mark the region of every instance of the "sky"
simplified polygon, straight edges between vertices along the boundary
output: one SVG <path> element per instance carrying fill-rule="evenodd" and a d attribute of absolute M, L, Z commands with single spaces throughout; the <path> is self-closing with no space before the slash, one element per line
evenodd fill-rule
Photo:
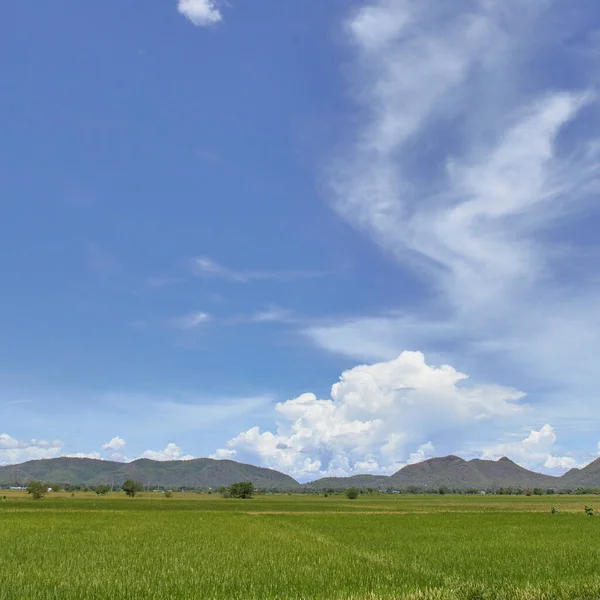
<path fill-rule="evenodd" d="M 600 399 L 596 377 L 600 352 L 600 257 L 598 195 L 600 188 L 600 9 L 595 0 L 568 3 L 557 0 L 351 0 L 307 1 L 175 0 L 88 3 L 55 0 L 51 3 L 5 2 L 0 7 L 0 307 L 0 465 L 60 456 L 86 456 L 108 460 L 217 458 L 237 460 L 281 470 L 304 482 L 321 476 L 395 472 L 404 465 L 447 454 L 492 459 L 508 456 L 527 468 L 558 475 L 600 456 Z"/>

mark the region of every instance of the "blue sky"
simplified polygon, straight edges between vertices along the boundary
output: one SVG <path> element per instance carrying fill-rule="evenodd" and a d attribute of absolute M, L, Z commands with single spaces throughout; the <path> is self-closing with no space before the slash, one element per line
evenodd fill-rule
<path fill-rule="evenodd" d="M 387 473 L 432 455 L 510 456 L 527 467 L 554 473 L 588 462 L 600 453 L 600 423 L 595 375 L 600 313 L 598 225 L 598 60 L 600 12 L 592 0 L 567 5 L 557 0 L 461 0 L 446 6 L 434 1 L 387 0 L 314 2 L 178 0 L 88 3 L 58 0 L 50 4 L 6 3 L 0 8 L 1 130 L 0 140 L 2 310 L 0 320 L 0 463 L 65 454 L 129 460 L 143 455 L 163 459 L 213 456 L 279 468 L 301 479 L 362 472 Z"/>

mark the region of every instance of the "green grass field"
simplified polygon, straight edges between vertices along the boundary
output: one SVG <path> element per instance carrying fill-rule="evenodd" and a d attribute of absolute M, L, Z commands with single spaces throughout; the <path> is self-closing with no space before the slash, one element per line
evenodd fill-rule
<path fill-rule="evenodd" d="M 600 498 L 579 496 L 527 497 L 478 496 L 368 496 L 352 501 L 340 496 L 260 496 L 247 501 L 193 494 L 176 494 L 170 499 L 151 493 L 131 500 L 116 493 L 102 499 L 79 493 L 75 496 L 55 494 L 39 502 L 15 493 L 0 502 L 0 599 L 212 599 L 402 599 L 600 599 L 600 518 L 585 516 L 584 504 L 600 507 Z M 561 511 L 551 515 L 552 505 Z"/>

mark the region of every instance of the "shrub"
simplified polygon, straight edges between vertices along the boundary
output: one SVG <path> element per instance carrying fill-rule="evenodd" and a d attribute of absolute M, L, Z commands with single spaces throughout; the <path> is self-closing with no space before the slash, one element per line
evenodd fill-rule
<path fill-rule="evenodd" d="M 232 498 L 247 499 L 252 498 L 254 492 L 254 488 L 252 482 L 238 482 L 231 485 L 228 489 L 228 497 Z"/>
<path fill-rule="evenodd" d="M 595 510 L 591 507 L 587 506 L 586 505 L 584 509 L 587 516 L 594 516 L 595 512 Z"/>
<path fill-rule="evenodd" d="M 111 487 L 108 485 L 100 485 L 95 487 L 95 493 L 99 496 L 104 496 L 108 494 L 111 490 Z"/>
<path fill-rule="evenodd" d="M 135 495 L 143 490 L 143 486 L 140 482 L 129 479 L 123 483 L 122 489 L 126 495 L 133 498 Z"/>
<path fill-rule="evenodd" d="M 31 495 L 33 499 L 40 499 L 44 498 L 47 492 L 47 486 L 40 481 L 30 481 L 27 486 L 27 493 Z"/>
<path fill-rule="evenodd" d="M 358 488 L 352 487 L 354 488 L 348 488 L 345 493 L 347 498 L 351 500 L 358 498 L 360 491 Z"/>
<path fill-rule="evenodd" d="M 553 506 L 551 510 L 552 515 L 553 514 L 555 514 L 559 513 L 559 509 L 555 506 Z"/>
<path fill-rule="evenodd" d="M 164 497 L 167 498 L 172 498 L 173 494 L 171 490 L 167 490 L 166 492 L 165 490 Z"/>

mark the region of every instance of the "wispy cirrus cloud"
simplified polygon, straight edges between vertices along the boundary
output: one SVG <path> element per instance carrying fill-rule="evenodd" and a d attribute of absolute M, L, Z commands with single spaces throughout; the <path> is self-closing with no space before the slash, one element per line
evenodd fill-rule
<path fill-rule="evenodd" d="M 178 329 L 187 330 L 193 330 L 203 325 L 212 319 L 209 314 L 199 311 L 195 311 L 170 320 L 170 324 Z"/>
<path fill-rule="evenodd" d="M 270 280 L 281 281 L 292 281 L 326 276 L 328 274 L 323 271 L 312 271 L 294 270 L 276 271 L 254 270 L 236 270 L 222 265 L 207 257 L 197 257 L 191 260 L 191 270 L 194 275 L 203 277 L 224 279 L 236 283 L 243 284 L 258 281 L 266 281 Z"/>
<path fill-rule="evenodd" d="M 178 330 L 184 332 L 192 332 L 204 326 L 213 320 L 211 315 L 202 311 L 197 310 L 186 313 L 182 315 L 168 318 L 160 319 L 154 321 L 148 320 L 137 320 L 130 323 L 131 327 L 141 331 L 164 330 Z"/>
<path fill-rule="evenodd" d="M 297 321 L 296 316 L 292 311 L 278 307 L 272 306 L 263 311 L 259 311 L 252 316 L 252 321 L 258 323 L 292 323 Z"/>
<path fill-rule="evenodd" d="M 594 402 L 593 361 L 600 348 L 595 332 L 600 324 L 600 287 L 594 271 L 598 242 L 581 239 L 581 217 L 595 211 L 600 169 L 597 120 L 598 104 L 593 88 L 595 60 L 569 51 L 559 38 L 569 33 L 550 27 L 568 7 L 553 0 L 468 2 L 450 5 L 431 1 L 374 0 L 355 10 L 345 28 L 352 55 L 350 69 L 356 126 L 353 139 L 337 152 L 326 174 L 329 200 L 339 215 L 374 241 L 404 269 L 418 276 L 428 291 L 417 308 L 406 308 L 398 297 L 398 315 L 366 315 L 315 325 L 305 331 L 321 347 L 357 357 L 390 358 L 405 348 L 418 348 L 467 361 L 472 357 L 491 356 L 534 384 L 547 382 L 575 393 L 585 405 Z M 572 62 L 574 77 L 568 82 L 549 77 L 540 65 L 542 60 Z"/>
<path fill-rule="evenodd" d="M 146 279 L 146 283 L 149 287 L 158 289 L 176 285 L 188 284 L 196 278 L 202 278 L 226 281 L 237 284 L 247 284 L 261 282 L 291 282 L 331 276 L 336 271 L 318 270 L 306 270 L 286 269 L 282 270 L 244 269 L 236 269 L 225 266 L 206 256 L 190 258 L 185 264 L 185 273 L 177 275 L 165 275 L 157 276 Z"/>

